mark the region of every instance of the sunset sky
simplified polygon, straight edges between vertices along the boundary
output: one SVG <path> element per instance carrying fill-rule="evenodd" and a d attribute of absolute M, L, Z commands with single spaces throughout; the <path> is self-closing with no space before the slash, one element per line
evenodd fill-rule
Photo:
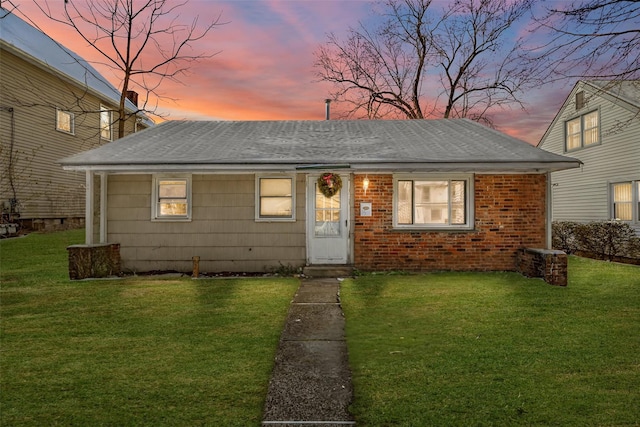
<path fill-rule="evenodd" d="M 180 22 L 188 25 L 196 15 L 202 25 L 219 17 L 224 24 L 215 28 L 194 47 L 201 52 L 217 54 L 194 65 L 189 75 L 181 77 L 182 84 L 165 81 L 159 91 L 167 98 L 161 101 L 157 111 L 168 119 L 229 120 L 323 120 L 325 113 L 324 99 L 329 96 L 329 85 L 316 81 L 313 67 L 315 50 L 326 41 L 327 33 L 345 34 L 349 26 L 356 27 L 359 21 L 366 22 L 372 19 L 372 3 L 362 0 L 259 0 L 245 1 L 191 0 L 181 9 Z M 533 144 L 537 143 L 575 82 L 571 81 L 553 85 L 546 85 L 521 97 L 527 105 L 527 112 L 518 108 L 504 111 L 494 116 L 498 129 Z M 18 7 L 17 14 L 92 63 L 100 58 L 97 53 L 69 29 L 48 19 L 30 0 L 12 0 Z M 120 80 L 98 64 L 93 64 L 117 87 Z M 527 31 L 524 26 L 512 29 L 513 38 Z M 48 0 L 49 7 L 62 7 L 63 0 Z"/>

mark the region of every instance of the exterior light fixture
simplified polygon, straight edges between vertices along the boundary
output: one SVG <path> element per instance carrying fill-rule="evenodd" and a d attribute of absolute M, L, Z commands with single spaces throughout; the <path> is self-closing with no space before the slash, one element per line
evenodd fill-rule
<path fill-rule="evenodd" d="M 365 176 L 365 177 L 362 183 L 364 191 L 365 195 L 369 186 L 370 180 L 369 182 L 368 176 Z"/>

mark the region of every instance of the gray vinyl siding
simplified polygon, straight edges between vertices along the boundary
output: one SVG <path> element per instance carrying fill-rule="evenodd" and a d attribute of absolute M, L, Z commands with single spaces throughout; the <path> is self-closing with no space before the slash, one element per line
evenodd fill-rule
<path fill-rule="evenodd" d="M 107 241 L 120 243 L 124 271 L 137 272 L 174 270 L 184 272 L 192 272 L 192 257 L 200 256 L 200 272 L 234 271 L 239 272 L 264 272 L 282 265 L 300 266 L 305 263 L 306 255 L 305 216 L 305 187 L 304 174 L 296 178 L 296 222 L 255 222 L 255 174 L 226 175 L 192 174 L 192 222 L 177 222 L 151 221 L 152 175 L 138 175 L 110 175 L 108 184 Z"/>
<path fill-rule="evenodd" d="M 561 171 L 552 173 L 552 218 L 557 221 L 574 221 L 583 222 L 607 220 L 612 219 L 610 183 L 640 180 L 640 116 L 635 112 L 618 104 L 609 95 L 596 93 L 588 86 L 579 86 L 569 96 L 565 105 L 558 115 L 539 146 L 545 150 L 560 154 L 565 154 L 581 160 L 584 164 L 581 168 Z M 601 144 L 565 152 L 565 122 L 569 119 L 593 110 L 599 111 Z M 574 101 L 576 91 L 584 89 L 590 99 L 587 106 L 576 113 Z M 640 224 L 636 222 L 631 224 L 640 232 Z"/>
<path fill-rule="evenodd" d="M 21 219 L 74 218 L 84 218 L 85 200 L 85 176 L 84 172 L 64 171 L 58 161 L 62 158 L 97 147 L 107 142 L 101 139 L 99 133 L 99 105 L 109 105 L 50 70 L 45 70 L 3 49 L 1 53 L 0 94 L 0 136 L 3 145 L 0 154 L 0 203 L 4 203 L 15 196 L 9 180 L 9 151 L 13 144 L 13 182 L 19 206 Z M 56 108 L 73 112 L 75 120 L 75 135 L 56 131 Z M 126 128 L 133 130 L 133 118 Z"/>

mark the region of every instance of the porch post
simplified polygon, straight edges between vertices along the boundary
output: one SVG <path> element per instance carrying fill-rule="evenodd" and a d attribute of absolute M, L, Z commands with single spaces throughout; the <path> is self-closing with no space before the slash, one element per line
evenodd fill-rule
<path fill-rule="evenodd" d="M 106 243 L 107 227 L 107 220 L 106 216 L 107 208 L 107 177 L 106 172 L 101 172 L 100 175 L 100 243 Z"/>
<path fill-rule="evenodd" d="M 93 184 L 94 173 L 88 169 L 86 172 L 86 179 L 85 186 L 86 190 L 85 205 L 85 244 L 89 245 L 93 244 L 93 226 L 94 208 L 93 210 L 94 202 L 94 182 Z"/>

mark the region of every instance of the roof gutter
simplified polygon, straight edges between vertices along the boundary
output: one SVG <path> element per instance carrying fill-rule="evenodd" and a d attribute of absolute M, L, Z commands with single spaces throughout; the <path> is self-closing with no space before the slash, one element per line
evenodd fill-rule
<path fill-rule="evenodd" d="M 580 167 L 581 161 L 562 161 L 560 162 L 495 162 L 491 163 L 477 162 L 468 163 L 462 162 L 441 163 L 443 162 L 415 163 L 373 163 L 351 164 L 316 164 L 304 165 L 287 163 L 209 164 L 202 163 L 144 164 L 63 164 L 63 169 L 73 171 L 85 171 L 123 173 L 190 172 L 195 173 L 250 173 L 258 171 L 285 171 L 289 172 L 298 171 L 308 171 L 334 169 L 339 169 L 357 172 L 381 173 L 408 172 L 422 173 L 437 172 L 498 173 L 544 173 Z"/>

